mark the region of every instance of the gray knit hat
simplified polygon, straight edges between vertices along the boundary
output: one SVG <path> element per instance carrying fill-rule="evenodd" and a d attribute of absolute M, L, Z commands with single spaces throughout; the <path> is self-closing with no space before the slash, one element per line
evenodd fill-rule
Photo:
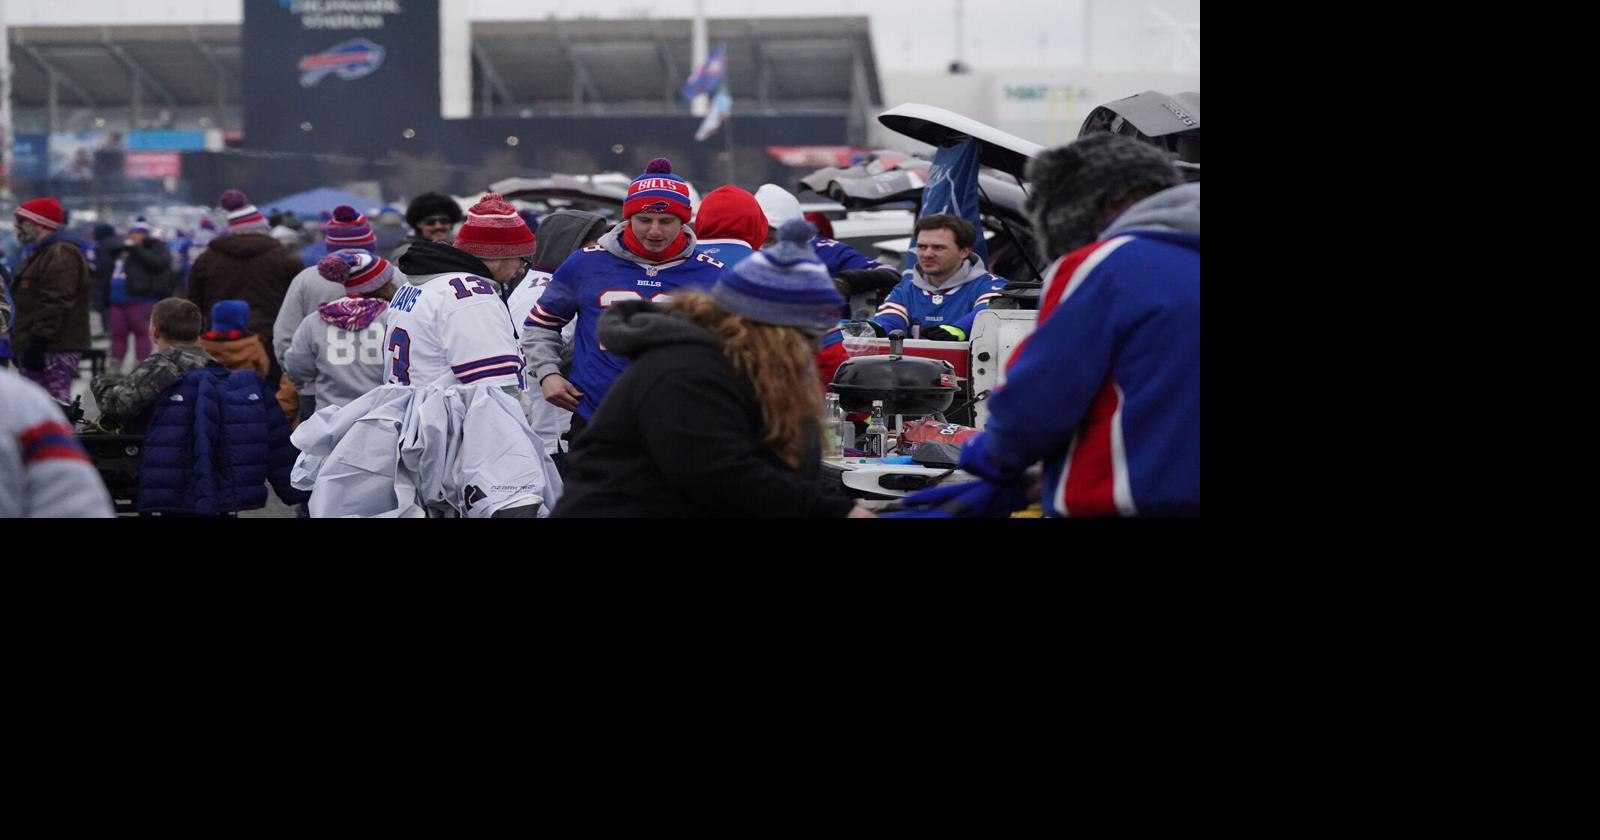
<path fill-rule="evenodd" d="M 845 300 L 835 287 L 826 268 L 809 245 L 809 241 L 815 234 L 815 227 L 802 219 L 793 219 L 780 226 L 778 243 L 744 258 L 724 273 L 712 289 L 713 299 L 726 310 L 758 322 L 798 327 L 813 335 L 819 335 L 838 322 Z"/>
<path fill-rule="evenodd" d="M 1150 144 L 1119 135 L 1099 134 L 1079 139 L 1069 145 L 1045 153 L 1030 163 L 1027 174 L 1031 191 L 1026 208 L 1039 242 L 1040 256 L 1048 261 L 1095 241 L 1104 226 L 1106 212 L 1131 193 L 1142 190 L 1156 192 L 1183 183 L 1183 177 L 1166 152 Z"/>

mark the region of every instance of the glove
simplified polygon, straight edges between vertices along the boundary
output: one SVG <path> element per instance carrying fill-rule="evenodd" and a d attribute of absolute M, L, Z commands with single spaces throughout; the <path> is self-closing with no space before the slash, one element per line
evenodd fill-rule
<path fill-rule="evenodd" d="M 996 483 L 1016 481 L 1022 480 L 1024 470 L 1012 470 L 1002 466 L 993 456 L 990 451 L 987 432 L 982 432 L 966 440 L 963 445 L 957 469 Z"/>
<path fill-rule="evenodd" d="M 874 321 L 869 320 L 862 322 L 870 326 L 874 334 L 878 338 L 888 338 L 888 330 Z"/>
<path fill-rule="evenodd" d="M 892 270 L 870 269 L 843 270 L 834 276 L 836 286 L 847 296 L 873 291 L 891 289 L 901 281 L 899 273 Z"/>
<path fill-rule="evenodd" d="M 879 514 L 884 518 L 945 518 L 968 517 L 1002 517 L 1028 506 L 1025 483 L 1020 477 L 1016 480 L 998 483 L 985 480 L 938 486 L 907 495 L 901 503 L 904 510 Z"/>
<path fill-rule="evenodd" d="M 19 360 L 19 364 L 23 369 L 36 372 L 43 371 L 46 365 L 45 356 L 53 342 L 49 339 L 41 337 L 31 337 L 28 342 L 23 348 Z"/>
<path fill-rule="evenodd" d="M 922 340 L 939 341 L 966 341 L 966 334 L 958 328 L 948 325 L 942 325 L 931 329 L 923 331 L 920 337 Z"/>

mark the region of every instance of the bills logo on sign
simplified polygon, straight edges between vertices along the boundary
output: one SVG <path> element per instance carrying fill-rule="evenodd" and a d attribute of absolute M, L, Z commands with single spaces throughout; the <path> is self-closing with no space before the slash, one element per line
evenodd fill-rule
<path fill-rule="evenodd" d="M 302 73 L 300 83 L 303 87 L 313 87 L 330 74 L 337 74 L 341 79 L 350 80 L 362 78 L 376 71 L 382 64 L 385 54 L 384 48 L 365 38 L 355 38 L 336 45 L 323 53 L 303 57 L 297 67 Z"/>

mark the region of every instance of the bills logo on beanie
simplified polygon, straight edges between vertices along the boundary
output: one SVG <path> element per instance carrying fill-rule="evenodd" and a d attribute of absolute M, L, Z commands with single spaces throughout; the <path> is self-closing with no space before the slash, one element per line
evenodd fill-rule
<path fill-rule="evenodd" d="M 688 223 L 691 217 L 692 205 L 688 184 L 681 178 L 673 174 L 670 161 L 664 158 L 656 158 L 647 165 L 645 172 L 631 182 L 623 209 L 623 217 L 629 217 L 637 213 L 668 213 L 678 216 L 684 223 Z"/>
<path fill-rule="evenodd" d="M 63 226 L 66 218 L 64 209 L 56 198 L 44 197 L 31 200 L 19 205 L 15 213 L 16 219 L 30 221 L 50 230 L 56 230 Z"/>
<path fill-rule="evenodd" d="M 376 237 L 367 217 L 348 205 L 340 205 L 334 210 L 330 219 L 324 224 L 327 253 L 331 254 L 336 251 L 350 249 L 362 249 L 370 252 L 376 250 Z"/>
<path fill-rule="evenodd" d="M 224 192 L 219 199 L 219 204 L 227 214 L 227 233 L 256 232 L 266 233 L 271 229 L 267 220 L 254 205 L 250 204 L 244 193 L 236 189 L 231 189 Z"/>
<path fill-rule="evenodd" d="M 536 250 L 536 236 L 513 206 L 506 202 L 499 193 L 486 193 L 480 201 L 468 210 L 467 219 L 453 242 L 453 247 L 480 258 L 498 259 L 531 256 Z"/>
<path fill-rule="evenodd" d="M 366 294 L 381 288 L 393 279 L 393 271 L 389 262 L 381 257 L 363 250 L 345 250 L 329 254 L 317 263 L 318 273 L 327 280 L 341 284 L 348 295 Z"/>

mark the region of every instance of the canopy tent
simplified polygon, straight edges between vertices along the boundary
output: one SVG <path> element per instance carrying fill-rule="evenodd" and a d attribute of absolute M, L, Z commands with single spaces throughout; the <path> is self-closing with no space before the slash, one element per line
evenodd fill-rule
<path fill-rule="evenodd" d="M 282 212 L 292 212 L 301 219 L 316 220 L 322 211 L 331 211 L 339 205 L 348 205 L 371 217 L 382 211 L 384 204 L 365 196 L 332 188 L 323 187 L 287 196 L 270 201 L 256 202 L 256 206 L 266 213 L 276 210 Z"/>

